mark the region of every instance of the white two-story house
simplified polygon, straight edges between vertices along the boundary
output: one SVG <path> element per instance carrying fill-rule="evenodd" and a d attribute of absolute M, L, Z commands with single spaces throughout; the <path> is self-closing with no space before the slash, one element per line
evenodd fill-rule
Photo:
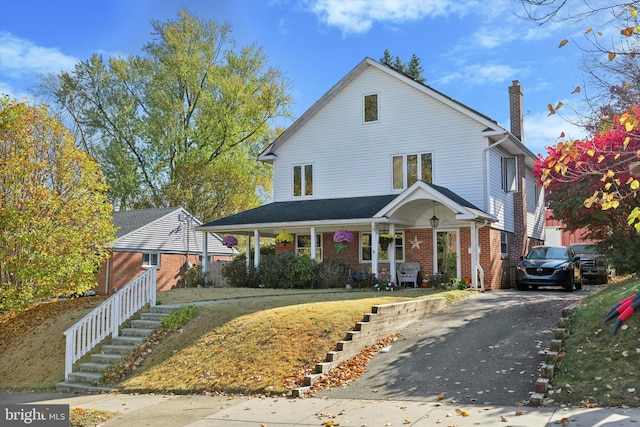
<path fill-rule="evenodd" d="M 418 261 L 422 276 L 445 272 L 459 279 L 468 279 L 474 287 L 498 288 L 511 286 L 518 257 L 544 238 L 544 196 L 531 171 L 537 157 L 522 143 L 522 90 L 516 80 L 509 89 L 511 127 L 509 131 L 490 118 L 403 74 L 370 58 L 365 58 L 263 151 L 258 160 L 273 164 L 273 203 L 204 224 L 196 229 L 221 235 L 248 235 L 246 252 L 250 254 L 250 241 L 287 232 L 295 238 L 291 245 L 276 250 L 309 254 L 314 259 L 343 258 L 356 271 L 367 270 L 377 273 L 386 268 L 394 278 L 398 264 Z M 333 236 L 337 230 L 348 230 L 356 239 L 340 254 L 334 248 Z M 380 244 L 380 234 L 390 234 L 396 238 L 388 246 Z M 259 249 L 253 248 L 253 263 L 259 264 Z"/>

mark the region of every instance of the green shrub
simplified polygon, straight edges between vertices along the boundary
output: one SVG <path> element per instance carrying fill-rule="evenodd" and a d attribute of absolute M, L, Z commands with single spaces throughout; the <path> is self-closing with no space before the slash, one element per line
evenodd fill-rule
<path fill-rule="evenodd" d="M 374 288 L 379 282 L 376 276 L 372 273 L 368 271 L 362 271 L 356 272 L 353 276 L 353 287 L 358 288 Z"/>
<path fill-rule="evenodd" d="M 185 272 L 180 278 L 177 283 L 177 287 L 181 288 L 186 287 L 195 287 L 199 285 L 202 286 L 206 285 L 204 274 L 203 274 L 201 265 L 194 265 Z"/>
<path fill-rule="evenodd" d="M 353 285 L 353 281 L 351 273 L 350 267 L 347 263 L 340 259 L 328 259 L 319 264 L 316 281 L 316 287 L 321 289 L 332 288 L 341 288 L 349 285 Z"/>
<path fill-rule="evenodd" d="M 184 324 L 193 318 L 197 313 L 197 308 L 193 306 L 184 305 L 179 307 L 179 309 L 172 312 L 161 320 L 161 327 L 165 330 L 176 331 Z"/>
<path fill-rule="evenodd" d="M 309 289 L 314 287 L 318 272 L 318 263 L 306 255 L 296 256 L 291 268 L 284 270 L 284 281 L 289 287 L 294 288 Z"/>
<path fill-rule="evenodd" d="M 256 281 L 256 272 L 254 267 L 252 264 L 247 270 L 246 261 L 246 257 L 244 254 L 236 255 L 233 260 L 222 268 L 222 274 L 230 287 L 257 287 L 258 285 Z"/>

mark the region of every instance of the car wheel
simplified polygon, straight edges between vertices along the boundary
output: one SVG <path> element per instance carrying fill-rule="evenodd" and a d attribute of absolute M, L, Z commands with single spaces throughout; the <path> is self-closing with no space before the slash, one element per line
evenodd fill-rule
<path fill-rule="evenodd" d="M 572 292 L 574 288 L 574 279 L 572 276 L 567 283 L 565 283 L 564 287 L 565 291 L 570 292 Z"/>

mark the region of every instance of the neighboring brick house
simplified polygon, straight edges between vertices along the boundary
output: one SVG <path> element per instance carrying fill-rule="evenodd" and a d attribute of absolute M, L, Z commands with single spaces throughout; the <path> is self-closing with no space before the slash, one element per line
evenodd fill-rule
<path fill-rule="evenodd" d="M 113 212 L 113 223 L 116 228 L 116 239 L 111 246 L 111 256 L 101 268 L 98 274 L 98 285 L 95 291 L 100 294 L 107 294 L 123 287 L 151 266 L 157 266 L 157 291 L 168 290 L 175 287 L 179 279 L 188 267 L 187 260 L 192 265 L 200 264 L 203 251 L 203 233 L 194 232 L 194 228 L 202 223 L 180 207 L 164 208 Z M 208 232 L 208 258 L 210 262 L 220 259 L 230 260 L 236 251 L 222 245 L 220 237 Z"/>
<path fill-rule="evenodd" d="M 407 76 L 370 58 L 365 58 L 263 151 L 258 160 L 273 164 L 273 203 L 210 222 L 196 229 L 200 231 L 249 236 L 246 251 L 250 253 L 250 238 L 273 237 L 284 231 L 295 236 L 290 248 L 276 247 L 277 252 L 290 251 L 309 254 L 313 259 L 343 258 L 356 270 L 369 270 L 378 274 L 388 269 L 393 278 L 401 262 L 420 262 L 422 276 L 446 271 L 458 278 L 470 278 L 474 287 L 500 288 L 512 286 L 515 265 L 528 248 L 544 240 L 544 199 L 531 170 L 537 157 L 522 143 L 522 90 L 516 80 L 509 89 L 511 132 L 490 118 Z M 341 253 L 335 253 L 332 237 L 341 228 L 352 232 L 356 239 Z M 380 233 L 396 235 L 387 250 L 379 244 Z M 254 246 L 252 258 L 255 265 L 259 263 L 259 252 Z"/>

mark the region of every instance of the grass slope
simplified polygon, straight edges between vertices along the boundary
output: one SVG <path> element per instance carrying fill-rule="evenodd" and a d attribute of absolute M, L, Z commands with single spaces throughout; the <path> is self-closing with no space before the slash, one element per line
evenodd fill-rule
<path fill-rule="evenodd" d="M 612 328 L 616 319 L 603 323 L 608 312 L 627 296 L 635 293 L 640 294 L 640 281 L 636 279 L 629 279 L 604 287 L 598 292 L 586 297 L 578 311 L 570 318 L 570 335 L 564 344 L 564 355 L 561 359 L 558 371 L 552 382 L 552 392 L 549 396 L 557 402 L 574 405 L 599 406 L 619 406 L 640 407 L 640 310 L 632 315 L 613 336 Z"/>

